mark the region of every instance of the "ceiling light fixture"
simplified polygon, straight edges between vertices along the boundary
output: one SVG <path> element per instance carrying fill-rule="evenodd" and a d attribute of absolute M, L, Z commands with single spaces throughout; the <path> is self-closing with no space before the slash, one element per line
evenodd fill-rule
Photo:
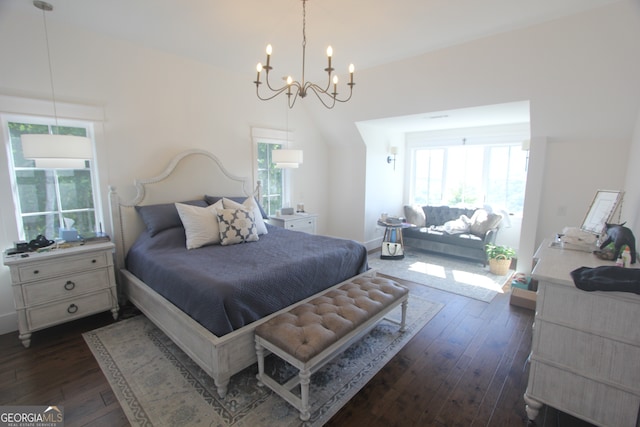
<path fill-rule="evenodd" d="M 68 168 L 77 169 L 86 167 L 84 161 L 92 158 L 92 144 L 89 138 L 71 135 L 51 134 L 22 134 L 21 139 L 24 158 L 36 160 L 36 167 L 51 168 Z M 37 8 L 42 10 L 48 59 L 50 80 L 56 131 L 59 131 L 53 76 L 46 19 L 46 12 L 53 11 L 53 6 L 47 2 L 36 0 L 32 4 Z"/>
<path fill-rule="evenodd" d="M 298 97 L 302 98 L 306 97 L 310 90 L 314 93 L 326 108 L 331 109 L 336 105 L 336 102 L 346 102 L 350 100 L 355 83 L 353 81 L 354 65 L 350 64 L 348 69 L 349 71 L 349 94 L 347 98 L 339 99 L 337 90 L 338 80 L 337 74 L 332 76 L 334 69 L 331 64 L 333 52 L 331 45 L 327 48 L 328 66 L 324 70 L 328 75 L 328 79 L 325 89 L 314 83 L 305 81 L 306 26 L 306 2 L 309 0 L 302 0 L 303 6 L 303 24 L 302 28 L 303 32 L 302 51 L 302 77 L 301 81 L 294 81 L 292 77 L 288 75 L 285 85 L 279 88 L 273 88 L 269 81 L 269 73 L 273 68 L 270 64 L 272 49 L 271 44 L 267 45 L 266 52 L 267 55 L 266 64 L 258 63 L 256 68 L 257 72 L 257 77 L 255 82 L 256 88 L 256 94 L 260 100 L 270 100 L 281 94 L 286 92 L 288 99 L 288 104 L 289 108 L 293 107 Z M 262 97 L 260 94 L 260 77 L 263 70 L 265 71 L 265 84 L 272 93 L 270 96 Z M 331 92 L 331 83 L 333 83 L 333 91 Z"/>

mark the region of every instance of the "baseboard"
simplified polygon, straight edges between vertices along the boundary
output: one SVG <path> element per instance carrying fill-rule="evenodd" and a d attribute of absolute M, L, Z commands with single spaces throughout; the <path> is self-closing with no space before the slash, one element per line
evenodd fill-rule
<path fill-rule="evenodd" d="M 382 245 L 382 241 L 383 237 L 381 236 L 366 242 L 365 241 L 364 245 L 368 252 L 374 251 L 380 249 Z"/>
<path fill-rule="evenodd" d="M 0 335 L 16 331 L 18 330 L 18 324 L 17 315 L 16 311 L 11 313 L 5 314 L 0 316 Z"/>

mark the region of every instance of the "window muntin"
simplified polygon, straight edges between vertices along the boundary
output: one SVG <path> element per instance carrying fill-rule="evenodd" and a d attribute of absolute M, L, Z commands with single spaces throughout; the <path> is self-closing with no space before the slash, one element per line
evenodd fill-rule
<path fill-rule="evenodd" d="M 277 168 L 272 161 L 272 154 L 273 150 L 289 148 L 289 144 L 292 140 L 292 132 L 286 131 L 255 127 L 251 129 L 253 143 L 253 147 L 255 171 L 255 179 L 261 181 L 262 191 L 262 196 L 260 202 L 265 210 L 270 215 L 275 215 L 276 211 L 284 207 L 288 207 L 290 202 L 290 173 L 285 169 Z"/>
<path fill-rule="evenodd" d="M 84 169 L 38 168 L 34 160 L 25 159 L 22 153 L 21 135 L 29 133 L 45 134 L 50 133 L 69 134 L 79 136 L 90 136 L 91 125 L 57 126 L 47 123 L 47 119 L 21 118 L 9 119 L 6 123 L 8 135 L 10 157 L 9 162 L 20 239 L 33 240 L 39 234 L 43 234 L 49 238 L 58 237 L 60 227 L 64 227 L 64 218 L 69 218 L 75 222 L 74 226 L 81 235 L 98 231 L 98 221 L 95 202 L 94 173 L 90 162 L 86 160 Z"/>
<path fill-rule="evenodd" d="M 258 179 L 262 182 L 262 199 L 260 202 L 268 215 L 275 215 L 276 211 L 282 208 L 284 195 L 284 169 L 276 168 L 272 160 L 272 151 L 278 149 L 282 148 L 281 144 L 274 142 L 263 142 L 257 141 L 257 148 Z"/>
<path fill-rule="evenodd" d="M 526 153 L 519 143 L 460 145 L 444 144 L 440 146 L 432 142 L 427 146 L 415 146 L 412 151 L 411 196 L 412 203 L 420 204 L 478 207 L 476 206 L 489 205 L 495 209 L 500 209 L 516 215 L 521 215 L 523 207 L 526 181 Z"/>

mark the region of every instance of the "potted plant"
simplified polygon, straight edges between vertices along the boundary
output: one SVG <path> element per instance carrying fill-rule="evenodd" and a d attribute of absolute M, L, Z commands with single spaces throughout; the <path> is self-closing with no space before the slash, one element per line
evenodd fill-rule
<path fill-rule="evenodd" d="M 489 262 L 490 272 L 494 274 L 502 276 L 508 274 L 512 259 L 516 254 L 515 250 L 511 247 L 499 245 L 490 245 L 486 245 L 486 251 Z"/>

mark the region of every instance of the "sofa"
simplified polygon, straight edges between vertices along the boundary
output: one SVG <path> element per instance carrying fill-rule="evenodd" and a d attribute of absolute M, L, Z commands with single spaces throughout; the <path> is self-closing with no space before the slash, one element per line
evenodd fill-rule
<path fill-rule="evenodd" d="M 446 206 L 427 206 L 405 205 L 404 210 L 406 222 L 413 226 L 403 230 L 404 242 L 406 246 L 432 252 L 466 258 L 487 264 L 485 245 L 495 243 L 502 216 L 491 212 L 484 208 L 472 209 L 459 208 Z"/>

